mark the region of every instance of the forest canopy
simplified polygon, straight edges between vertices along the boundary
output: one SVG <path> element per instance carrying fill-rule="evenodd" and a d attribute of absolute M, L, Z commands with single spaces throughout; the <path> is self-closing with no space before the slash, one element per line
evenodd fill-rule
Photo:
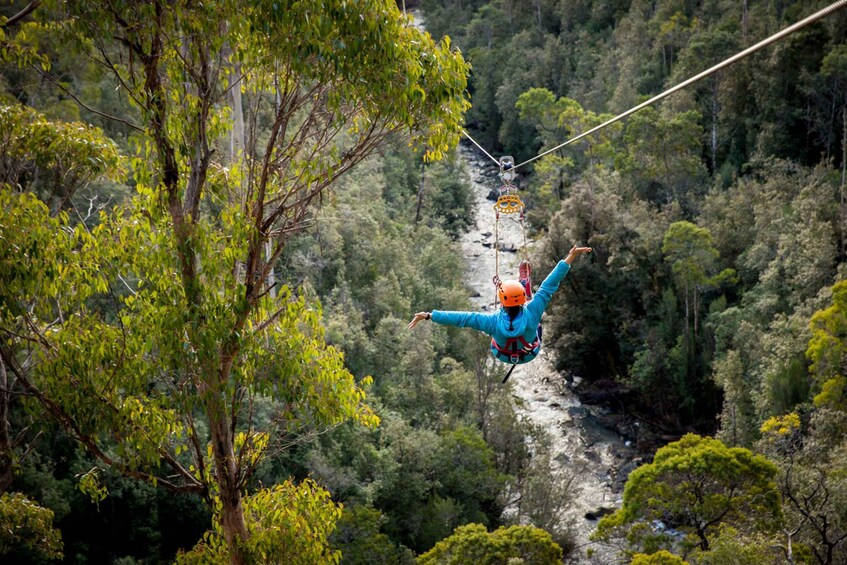
<path fill-rule="evenodd" d="M 560 512 L 572 500 L 571 475 L 558 475 L 547 433 L 522 417 L 479 335 L 453 328 L 404 328 L 416 311 L 472 309 L 457 239 L 475 224 L 469 167 L 455 149 L 463 128 L 490 153 L 525 161 L 700 72 L 828 4 L 795 0 L 493 0 L 208 2 L 11 0 L 0 10 L 0 558 L 21 561 L 289 563 L 601 562 L 609 553 L 631 563 L 841 563 L 847 560 L 845 269 L 847 242 L 847 10 L 840 10 L 639 113 L 520 168 L 518 182 L 527 211 L 535 273 L 547 274 L 577 241 L 595 250 L 569 277 L 545 316 L 544 343 L 565 386 L 639 424 L 626 432 L 639 456 L 619 501 L 583 548 Z M 402 9 L 417 10 L 424 32 Z"/>

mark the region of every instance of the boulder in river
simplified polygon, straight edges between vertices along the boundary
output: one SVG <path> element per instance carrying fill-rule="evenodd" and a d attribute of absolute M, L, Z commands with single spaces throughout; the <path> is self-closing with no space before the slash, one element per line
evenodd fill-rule
<path fill-rule="evenodd" d="M 604 516 L 613 513 L 615 510 L 615 508 L 606 506 L 600 506 L 593 510 L 586 512 L 585 517 L 587 520 L 594 521 L 598 520 Z"/>

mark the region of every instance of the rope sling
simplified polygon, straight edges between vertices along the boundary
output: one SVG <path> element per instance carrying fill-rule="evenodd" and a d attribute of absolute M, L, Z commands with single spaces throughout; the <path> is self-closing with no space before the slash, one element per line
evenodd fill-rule
<path fill-rule="evenodd" d="M 517 214 L 522 238 L 522 245 L 521 249 L 522 259 L 519 266 L 519 276 L 528 300 L 532 298 L 531 281 L 531 266 L 528 255 L 525 224 L 525 205 L 520 198 L 517 187 L 513 183 L 516 177 L 514 170 L 514 159 L 510 156 L 502 156 L 498 162 L 499 168 L 499 177 L 503 183 L 498 190 L 497 200 L 493 206 L 495 217 L 494 233 L 495 237 L 494 245 L 495 255 L 495 274 L 492 280 L 494 285 L 495 305 L 499 302 L 499 289 L 501 281 L 499 274 L 500 265 L 499 256 L 501 244 L 500 239 L 500 216 Z M 515 350 L 512 356 L 511 366 L 501 382 L 505 384 L 525 352 L 533 346 L 523 341 L 522 353 L 517 352 L 517 341 L 511 338 L 506 346 L 507 351 L 511 341 Z M 503 353 L 499 346 L 492 339 L 492 344 Z M 534 345 L 540 343 L 537 339 Z"/>
<path fill-rule="evenodd" d="M 499 187 L 497 200 L 493 206 L 495 217 L 494 231 L 495 237 L 494 245 L 495 255 L 495 274 L 493 278 L 493 283 L 495 287 L 495 307 L 499 302 L 499 295 L 497 291 L 502 281 L 499 275 L 500 264 L 499 255 L 501 246 L 500 237 L 500 214 L 509 215 L 518 214 L 518 219 L 522 240 L 521 253 L 522 257 L 521 266 L 521 278 L 529 278 L 530 270 L 525 225 L 525 205 L 520 198 L 517 187 L 513 183 L 516 177 L 514 170 L 514 159 L 510 156 L 502 156 L 498 162 L 500 170 L 499 177 L 503 184 Z M 531 281 L 527 280 L 526 285 L 528 298 L 531 298 Z"/>

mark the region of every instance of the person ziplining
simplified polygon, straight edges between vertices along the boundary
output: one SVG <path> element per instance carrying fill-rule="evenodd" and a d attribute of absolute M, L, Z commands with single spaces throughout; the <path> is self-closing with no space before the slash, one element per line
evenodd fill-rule
<path fill-rule="evenodd" d="M 574 245 L 565 259 L 561 260 L 540 286 L 536 294 L 532 297 L 529 260 L 525 259 L 520 265 L 520 280 L 501 281 L 499 275 L 499 237 L 498 226 L 500 214 L 519 213 L 522 233 L 525 207 L 512 183 L 515 170 L 596 132 L 704 78 L 786 36 L 846 6 L 847 0 L 839 0 L 829 6 L 669 89 L 591 129 L 516 165 L 511 157 L 501 157 L 498 161 L 463 129 L 461 133 L 489 158 L 500 166 L 500 176 L 504 182 L 495 205 L 495 277 L 496 295 L 502 307 L 492 314 L 458 311 L 417 312 L 407 328 L 411 330 L 422 320 L 427 319 L 439 324 L 474 328 L 492 337 L 491 351 L 495 358 L 512 366 L 503 380 L 504 384 L 516 365 L 532 361 L 539 353 L 541 346 L 541 317 L 557 288 L 569 271 L 572 261 L 581 254 L 591 252 L 591 248 Z M 527 248 L 524 234 L 524 255 Z"/>
<path fill-rule="evenodd" d="M 529 362 L 536 358 L 541 348 L 542 333 L 541 318 L 558 286 L 567 274 L 574 259 L 584 253 L 590 252 L 591 248 L 574 245 L 565 259 L 560 261 L 542 283 L 534 297 L 532 293 L 531 267 L 527 252 L 524 219 L 525 205 L 521 200 L 516 187 L 512 182 L 515 178 L 513 157 L 505 156 L 499 159 L 500 172 L 499 176 L 504 184 L 499 188 L 497 201 L 493 206 L 495 214 L 495 241 L 493 246 L 495 255 L 495 274 L 493 278 L 495 289 L 495 305 L 498 300 L 502 307 L 493 313 L 485 313 L 458 311 L 417 312 L 407 328 L 411 330 L 424 318 L 443 325 L 474 328 L 491 336 L 491 353 L 499 361 L 512 365 L 503 380 L 505 384 L 516 365 Z M 499 223 L 501 214 L 518 214 L 523 241 L 523 259 L 519 265 L 519 280 L 501 280 L 499 273 Z"/>
<path fill-rule="evenodd" d="M 553 295 L 569 271 L 572 263 L 579 255 L 591 252 L 592 248 L 573 245 L 566 258 L 560 261 L 544 280 L 533 297 L 527 290 L 529 273 L 527 268 L 521 275 L 521 280 L 507 280 L 499 283 L 498 292 L 501 307 L 492 313 L 486 313 L 462 311 L 447 311 L 417 312 L 408 326 L 410 330 L 423 320 L 430 320 L 438 324 L 472 328 L 484 332 L 492 338 L 490 349 L 493 356 L 500 361 L 514 366 L 532 361 L 539 354 L 541 347 L 541 329 L 540 320 Z M 508 379 L 508 373 L 503 382 Z"/>

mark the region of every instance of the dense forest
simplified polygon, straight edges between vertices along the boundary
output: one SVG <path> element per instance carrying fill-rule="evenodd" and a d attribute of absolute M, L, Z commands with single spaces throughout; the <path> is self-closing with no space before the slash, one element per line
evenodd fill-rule
<path fill-rule="evenodd" d="M 638 421 L 630 439 L 646 463 L 629 473 L 620 503 L 598 522 L 590 543 L 581 545 L 556 509 L 568 503 L 568 489 L 551 470 L 546 431 L 522 417 L 482 334 L 430 324 L 406 330 L 417 311 L 472 309 L 456 239 L 475 223 L 468 169 L 456 150 L 463 127 L 487 151 L 523 162 L 613 117 L 830 4 L 815 0 L 405 0 L 245 1 L 11 0 L 0 5 L 0 558 L 15 563 L 609 563 L 654 564 L 847 564 L 847 182 L 847 10 L 841 9 L 620 122 L 526 164 L 518 178 L 530 228 L 534 271 L 544 276 L 578 242 L 592 247 L 545 314 L 545 343 L 563 380 L 584 398 Z M 402 10 L 418 10 L 427 31 L 418 30 Z"/>

